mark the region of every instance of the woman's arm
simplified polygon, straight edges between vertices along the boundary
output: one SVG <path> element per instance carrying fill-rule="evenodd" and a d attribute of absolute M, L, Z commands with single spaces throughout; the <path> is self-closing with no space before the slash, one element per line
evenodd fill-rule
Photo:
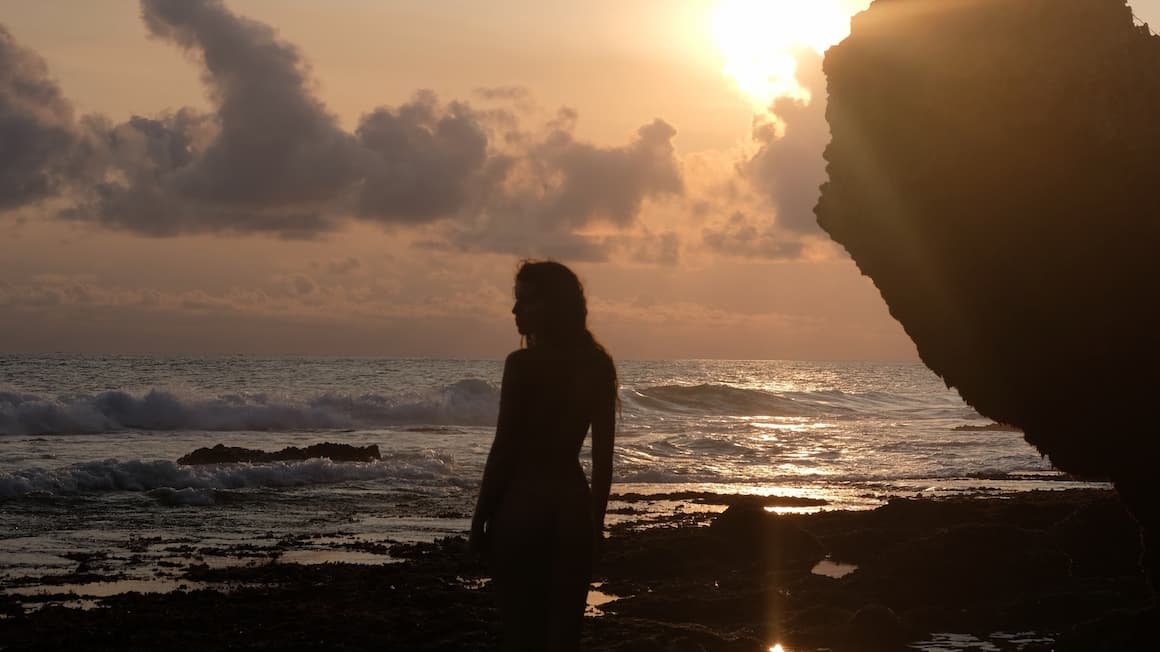
<path fill-rule="evenodd" d="M 593 504 L 592 509 L 594 533 L 598 541 L 601 537 L 611 487 L 617 388 L 614 381 L 614 372 L 606 375 L 607 381 L 597 394 L 592 421 L 592 467 L 591 490 Z M 609 359 L 608 364 L 613 364 Z"/>
<path fill-rule="evenodd" d="M 469 545 L 480 552 L 485 546 L 485 527 L 494 515 L 510 478 L 515 446 L 513 441 L 515 430 L 517 384 L 520 351 L 509 354 L 506 360 L 501 385 L 501 393 L 496 432 L 486 463 L 476 507 L 473 517 Z"/>

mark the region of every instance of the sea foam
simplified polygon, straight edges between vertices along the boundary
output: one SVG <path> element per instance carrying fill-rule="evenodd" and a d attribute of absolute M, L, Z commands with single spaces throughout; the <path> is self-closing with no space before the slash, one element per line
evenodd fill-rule
<path fill-rule="evenodd" d="M 0 435 L 84 434 L 133 430 L 158 431 L 300 431 L 423 424 L 440 425 L 486 426 L 495 424 L 499 390 L 487 381 L 464 378 L 429 396 L 326 393 L 303 397 L 274 397 L 261 393 L 187 397 L 158 387 L 138 395 L 120 390 L 99 393 L 51 396 L 0 390 Z"/>
<path fill-rule="evenodd" d="M 449 454 L 426 451 L 422 453 L 388 455 L 379 461 L 363 463 L 349 462 L 337 463 L 321 458 L 300 461 L 253 464 L 248 463 L 188 466 L 165 460 L 98 460 L 55 469 L 27 468 L 0 473 L 0 497 L 14 497 L 28 495 L 76 495 L 119 491 L 146 492 L 160 501 L 172 504 L 205 504 L 212 501 L 206 498 L 211 490 L 232 490 L 261 487 L 277 488 L 368 480 L 398 480 L 410 483 L 428 481 L 455 482 L 458 478 L 455 458 Z"/>

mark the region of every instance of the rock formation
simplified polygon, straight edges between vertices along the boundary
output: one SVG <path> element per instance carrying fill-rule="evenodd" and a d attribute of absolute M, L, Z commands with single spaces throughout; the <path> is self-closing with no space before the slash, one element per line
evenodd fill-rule
<path fill-rule="evenodd" d="M 364 462 L 381 459 L 379 448 L 374 444 L 363 447 L 325 442 L 301 448 L 290 446 L 275 452 L 271 452 L 240 447 L 227 447 L 220 443 L 211 448 L 200 448 L 178 459 L 179 464 L 193 465 L 248 462 L 249 463 L 329 458 L 333 461 L 347 461 Z"/>
<path fill-rule="evenodd" d="M 1160 39 L 1136 21 L 1124 0 L 879 0 L 853 19 L 850 37 L 826 53 L 831 141 L 825 152 L 829 177 L 816 210 L 819 224 L 852 255 L 914 341 L 924 362 L 985 416 L 1023 429 L 1026 439 L 1063 471 L 1110 478 L 1141 527 L 1152 586 L 1160 589 L 1160 490 L 1153 479 L 1160 455 L 1153 408 L 1160 351 L 1160 313 L 1156 288 L 1160 273 Z"/>

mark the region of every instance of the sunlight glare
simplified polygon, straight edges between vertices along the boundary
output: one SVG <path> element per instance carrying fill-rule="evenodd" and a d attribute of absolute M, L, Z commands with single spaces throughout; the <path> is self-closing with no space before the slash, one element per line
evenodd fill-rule
<path fill-rule="evenodd" d="M 788 97 L 805 102 L 810 101 L 809 92 L 797 82 L 797 55 L 803 50 L 812 50 L 821 53 L 848 35 L 851 10 L 843 0 L 720 0 L 713 11 L 711 25 L 713 39 L 724 58 L 724 73 L 731 78 L 740 90 L 751 99 L 758 109 L 765 110 L 777 97 Z"/>
<path fill-rule="evenodd" d="M 781 644 L 777 644 L 769 648 L 769 652 L 785 652 L 785 651 Z"/>

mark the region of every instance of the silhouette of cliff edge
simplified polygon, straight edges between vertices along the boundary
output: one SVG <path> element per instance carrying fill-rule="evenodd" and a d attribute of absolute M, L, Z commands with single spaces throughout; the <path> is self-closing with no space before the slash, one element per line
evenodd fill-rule
<path fill-rule="evenodd" d="M 1160 359 L 1160 255 L 1160 39 L 1136 21 L 1124 0 L 878 0 L 852 20 L 851 36 L 825 54 L 832 142 L 824 152 L 829 176 L 815 210 L 820 226 L 847 249 L 914 341 L 922 360 L 985 416 L 1023 429 L 1026 439 L 1063 471 L 1110 478 L 1142 527 L 1152 586 L 1157 589 L 1157 550 L 1160 546 L 1160 492 L 1155 481 L 1160 452 L 1154 407 Z"/>

